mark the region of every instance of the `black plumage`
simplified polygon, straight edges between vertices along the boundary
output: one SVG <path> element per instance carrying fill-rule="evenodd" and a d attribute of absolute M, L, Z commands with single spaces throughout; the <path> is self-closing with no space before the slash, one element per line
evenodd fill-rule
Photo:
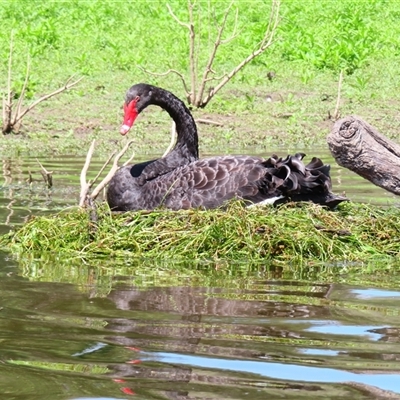
<path fill-rule="evenodd" d="M 110 182 L 107 194 L 107 200 L 111 209 L 121 211 L 146 209 L 151 210 L 161 206 L 175 210 L 202 207 L 207 209 L 219 207 L 232 198 L 242 198 L 248 205 L 268 202 L 277 204 L 287 201 L 310 201 L 332 208 L 347 198 L 331 193 L 330 165 L 324 165 L 320 159 L 314 157 L 307 166 L 302 161 L 305 154 L 299 153 L 282 159 L 274 155 L 267 159 L 251 156 L 222 156 L 198 159 L 198 138 L 196 126 L 192 116 L 184 104 L 170 92 L 147 84 L 138 84 L 129 89 L 126 95 L 124 124 L 121 129 L 121 133 L 127 133 L 139 113 L 150 104 L 158 105 L 166 110 L 175 121 L 178 139 L 175 147 L 166 157 L 131 166 L 122 167 Z"/>

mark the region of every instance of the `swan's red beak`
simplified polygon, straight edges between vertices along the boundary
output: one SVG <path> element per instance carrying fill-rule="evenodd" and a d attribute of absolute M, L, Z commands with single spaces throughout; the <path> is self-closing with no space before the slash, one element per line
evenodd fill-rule
<path fill-rule="evenodd" d="M 133 100 L 127 105 L 125 102 L 124 107 L 124 119 L 123 124 L 120 129 L 120 133 L 125 136 L 129 131 L 133 125 L 134 122 L 139 113 L 138 112 L 136 106 L 137 102 L 139 99 L 138 95 L 134 100 Z"/>

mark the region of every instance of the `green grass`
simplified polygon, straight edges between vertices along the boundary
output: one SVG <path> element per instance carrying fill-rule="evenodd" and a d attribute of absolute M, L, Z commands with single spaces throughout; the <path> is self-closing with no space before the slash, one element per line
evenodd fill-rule
<path fill-rule="evenodd" d="M 100 206 L 98 223 L 94 224 L 89 221 L 88 213 L 79 209 L 68 210 L 49 217 L 35 217 L 19 230 L 0 237 L 0 246 L 15 253 L 25 253 L 40 254 L 48 252 L 60 252 L 71 258 L 113 257 L 117 259 L 185 260 L 210 261 L 245 261 L 249 263 L 270 262 L 294 262 L 300 264 L 312 262 L 363 261 L 394 259 L 400 255 L 400 211 L 396 208 L 385 209 L 359 204 L 343 204 L 334 213 L 314 204 L 290 204 L 275 208 L 244 208 L 234 201 L 226 210 L 215 210 L 207 211 L 195 210 L 175 212 L 163 210 L 112 215 L 105 205 Z"/>
<path fill-rule="evenodd" d="M 397 74 L 400 53 L 398 17 L 400 13 L 400 3 L 381 1 L 283 1 L 281 12 L 282 17 L 275 43 L 267 52 L 252 62 L 216 96 L 205 110 L 194 111 L 195 117 L 208 117 L 224 123 L 223 127 L 200 125 L 201 151 L 230 152 L 248 147 L 267 152 L 271 143 L 284 145 L 288 143 L 310 146 L 323 143 L 332 123 L 327 120 L 328 112 L 334 111 L 339 70 L 345 70 L 341 109 L 342 115 L 354 113 L 362 116 L 389 137 L 398 137 L 399 122 L 396 113 L 400 103 Z M 3 61 L 0 65 L 0 89 L 5 89 L 10 33 L 14 31 L 14 46 L 13 89 L 17 98 L 23 84 L 27 53 L 31 55 L 31 78 L 28 88 L 28 97 L 33 100 L 63 84 L 71 74 L 83 75 L 85 79 L 74 89 L 40 105 L 25 119 L 23 140 L 13 140 L 9 137 L 0 139 L 0 151 L 4 154 L 32 153 L 36 155 L 49 153 L 84 154 L 90 141 L 97 137 L 105 154 L 110 151 L 120 139 L 118 128 L 121 121 L 121 106 L 126 89 L 134 83 L 145 81 L 168 88 L 184 99 L 181 82 L 178 76 L 158 77 L 147 75 L 139 67 L 159 73 L 172 68 L 188 74 L 187 30 L 172 20 L 163 1 L 141 2 L 84 1 L 62 2 L 14 0 L 0 2 L 0 17 L 2 24 L 0 35 L 0 51 Z M 270 1 L 254 0 L 250 8 L 246 2 L 235 2 L 239 12 L 237 38 L 229 44 L 222 46 L 216 60 L 215 68 L 217 75 L 228 72 L 244 58 L 262 36 L 270 9 Z M 140 118 L 133 133 L 137 138 L 136 150 L 144 152 L 164 149 L 169 140 L 169 116 L 155 109 Z M 215 8 L 216 19 L 220 19 L 228 3 L 213 1 L 196 3 L 195 21 L 199 27 L 197 38 L 201 44 L 198 54 L 200 64 L 207 59 L 216 31 L 211 10 Z M 168 3 L 182 21 L 188 21 L 186 1 L 174 0 Z M 227 37 L 233 32 L 234 14 L 227 22 Z M 267 72 L 276 71 L 276 77 L 271 83 L 267 78 Z M 273 102 L 265 101 L 270 94 Z"/>

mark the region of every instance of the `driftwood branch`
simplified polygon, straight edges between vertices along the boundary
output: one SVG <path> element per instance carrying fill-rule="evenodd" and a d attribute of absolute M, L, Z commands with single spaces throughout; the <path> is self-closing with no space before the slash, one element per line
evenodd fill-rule
<path fill-rule="evenodd" d="M 108 158 L 99 171 L 96 176 L 91 182 L 90 187 L 90 189 L 93 185 L 101 175 L 106 167 L 108 166 L 111 160 L 114 156 L 116 153 L 116 151 L 113 151 L 109 156 Z"/>
<path fill-rule="evenodd" d="M 105 186 L 110 182 L 112 178 L 119 169 L 120 167 L 118 164 L 120 160 L 129 148 L 130 146 L 133 142 L 133 140 L 129 140 L 125 145 L 121 151 L 116 155 L 112 166 L 110 170 L 104 179 L 96 187 L 92 192 L 90 196 L 91 199 L 96 199 L 98 195 Z M 124 166 L 128 165 L 133 159 L 134 158 L 134 154 L 130 155 L 132 156 L 122 165 Z"/>
<path fill-rule="evenodd" d="M 400 195 L 400 146 L 390 140 L 380 133 L 372 126 L 359 117 L 355 116 L 348 116 L 336 122 L 327 138 L 328 144 L 331 152 L 338 164 L 353 171 L 376 185 L 385 189 L 397 195 Z"/>

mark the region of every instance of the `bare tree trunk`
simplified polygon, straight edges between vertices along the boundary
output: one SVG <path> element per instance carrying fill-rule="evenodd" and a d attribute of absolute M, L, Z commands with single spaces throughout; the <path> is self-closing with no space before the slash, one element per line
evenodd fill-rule
<path fill-rule="evenodd" d="M 348 116 L 336 122 L 327 138 L 328 144 L 331 152 L 338 164 L 351 170 L 378 186 L 383 188 L 397 195 L 400 195 L 400 146 L 390 140 L 381 134 L 373 127 L 359 117 L 355 116 Z"/>

